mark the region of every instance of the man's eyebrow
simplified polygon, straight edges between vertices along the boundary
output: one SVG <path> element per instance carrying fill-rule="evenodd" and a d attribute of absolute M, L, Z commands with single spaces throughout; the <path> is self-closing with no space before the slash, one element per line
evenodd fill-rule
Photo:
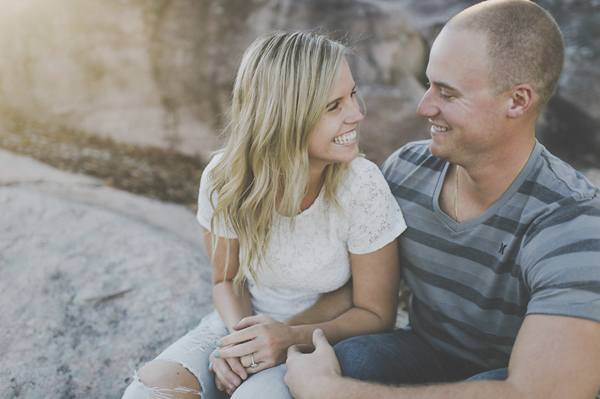
<path fill-rule="evenodd" d="M 326 108 L 328 108 L 333 104 L 337 102 L 342 100 L 343 99 L 343 95 L 342 97 L 337 98 L 333 100 L 326 105 Z M 356 84 L 354 84 L 352 91 L 353 93 L 356 89 Z"/>
<path fill-rule="evenodd" d="M 458 89 L 444 82 L 436 81 L 431 82 L 431 83 L 439 87 L 452 91 L 457 92 L 457 93 L 460 92 Z"/>

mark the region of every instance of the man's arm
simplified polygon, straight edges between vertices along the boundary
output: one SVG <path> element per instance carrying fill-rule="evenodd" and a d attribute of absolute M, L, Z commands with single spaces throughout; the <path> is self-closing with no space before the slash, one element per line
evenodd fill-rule
<path fill-rule="evenodd" d="M 323 294 L 315 304 L 306 310 L 292 317 L 284 322 L 287 326 L 293 326 L 322 323 L 336 318 L 348 310 L 353 307 L 352 294 L 352 278 L 346 284 L 337 290 L 329 293 Z"/>
<path fill-rule="evenodd" d="M 600 323 L 584 319 L 547 315 L 531 315 L 526 317 L 517 338 L 509 364 L 509 378 L 505 381 L 475 381 L 414 387 L 392 387 L 346 379 L 340 376 L 338 363 L 332 348 L 322 334 L 315 332 L 313 338 L 316 350 L 310 354 L 301 354 L 297 348 L 290 348 L 287 364 L 288 370 L 285 379 L 294 397 L 298 399 L 370 397 L 379 399 L 426 398 L 466 399 L 488 397 L 503 399 L 529 399 L 546 398 L 594 399 L 600 387 Z"/>

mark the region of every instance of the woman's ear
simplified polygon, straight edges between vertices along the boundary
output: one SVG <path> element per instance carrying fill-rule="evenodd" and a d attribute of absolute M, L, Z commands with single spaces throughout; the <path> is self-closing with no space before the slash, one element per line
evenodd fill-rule
<path fill-rule="evenodd" d="M 534 93 L 532 87 L 528 84 L 521 84 L 516 86 L 512 89 L 511 96 L 511 102 L 510 107 L 508 111 L 508 117 L 513 118 L 519 117 L 527 112 L 531 109 L 533 109 L 534 103 Z"/>

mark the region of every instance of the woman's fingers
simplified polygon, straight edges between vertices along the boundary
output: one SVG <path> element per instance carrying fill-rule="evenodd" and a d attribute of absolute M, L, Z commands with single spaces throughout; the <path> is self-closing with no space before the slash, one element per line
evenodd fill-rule
<path fill-rule="evenodd" d="M 240 361 L 243 367 L 246 368 L 250 368 L 250 367 L 252 364 L 252 360 L 250 355 L 247 355 L 240 357 Z"/>
<path fill-rule="evenodd" d="M 215 384 L 220 391 L 229 390 L 232 392 L 249 376 L 246 370 L 238 359 L 224 359 L 216 358 L 212 364 L 212 369 L 215 374 Z"/>
<path fill-rule="evenodd" d="M 237 331 L 226 336 L 220 339 L 217 343 L 217 348 L 230 346 L 234 345 L 238 345 L 256 338 L 256 332 L 252 329 L 242 329 L 244 330 Z"/>
<path fill-rule="evenodd" d="M 216 359 L 213 365 L 213 370 L 215 374 L 215 383 L 218 389 L 222 391 L 226 389 L 233 389 L 241 383 L 241 379 L 238 375 L 233 372 L 226 361 L 221 359 Z"/>
<path fill-rule="evenodd" d="M 239 358 L 228 358 L 230 359 L 226 359 L 226 360 L 230 367 L 232 371 L 236 374 L 243 380 L 247 379 L 248 375 L 248 373 L 246 369 L 241 362 Z"/>
<path fill-rule="evenodd" d="M 216 349 L 214 353 L 215 358 L 239 358 L 254 352 L 259 349 L 257 343 L 252 340 L 238 344 L 225 347 L 221 347 Z"/>
<path fill-rule="evenodd" d="M 241 321 L 232 327 L 234 330 L 239 331 L 251 326 L 257 324 L 264 322 L 267 316 L 266 316 L 262 314 L 258 314 L 260 315 L 251 316 L 243 318 Z"/>
<path fill-rule="evenodd" d="M 252 354 L 244 356 L 240 358 L 241 363 L 245 368 L 249 375 L 254 374 L 270 367 L 266 362 L 260 361 L 260 355 L 257 353 L 252 353 Z"/>

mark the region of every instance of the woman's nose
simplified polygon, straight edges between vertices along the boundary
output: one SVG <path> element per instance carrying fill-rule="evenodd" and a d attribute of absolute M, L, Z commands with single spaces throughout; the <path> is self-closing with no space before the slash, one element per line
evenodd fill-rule
<path fill-rule="evenodd" d="M 364 116 L 360 109 L 360 107 L 358 103 L 359 102 L 355 100 L 354 102 L 353 100 L 353 105 L 347 119 L 346 118 L 347 123 L 352 124 L 354 124 L 362 122 L 364 118 Z"/>

